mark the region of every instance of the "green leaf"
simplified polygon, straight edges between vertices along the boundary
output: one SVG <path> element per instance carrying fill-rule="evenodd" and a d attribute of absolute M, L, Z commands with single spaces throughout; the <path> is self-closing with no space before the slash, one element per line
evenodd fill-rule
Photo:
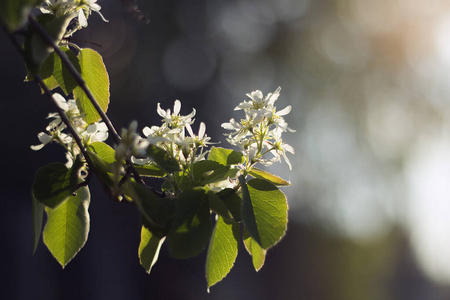
<path fill-rule="evenodd" d="M 37 248 L 40 238 L 42 228 L 45 205 L 38 201 L 33 195 L 32 199 L 32 203 L 33 225 L 33 238 L 34 242 L 33 253 L 34 254 Z"/>
<path fill-rule="evenodd" d="M 87 240 L 90 224 L 88 209 L 90 201 L 90 195 L 88 187 L 84 186 L 77 190 L 77 195 L 69 197 L 69 199 L 56 208 L 46 208 L 48 219 L 43 232 L 43 237 L 44 243 L 52 254 L 64 269 L 67 264 L 79 251 L 84 245 Z"/>
<path fill-rule="evenodd" d="M 144 165 L 134 165 L 136 170 L 137 170 L 140 175 L 146 177 L 163 177 L 167 174 L 164 171 L 155 164 L 148 164 Z"/>
<path fill-rule="evenodd" d="M 200 185 L 204 185 L 215 182 L 223 180 L 227 178 L 227 173 L 231 167 L 225 166 L 215 161 L 203 160 L 194 163 L 193 168 L 193 173 L 195 180 L 195 184 Z"/>
<path fill-rule="evenodd" d="M 248 232 L 249 231 L 244 230 L 243 235 L 244 244 L 247 251 L 251 256 L 252 258 L 252 262 L 254 267 L 257 272 L 263 267 L 265 260 L 266 252 L 251 236 Z"/>
<path fill-rule="evenodd" d="M 222 217 L 226 219 L 228 219 L 233 220 L 233 216 L 232 214 L 223 200 L 215 193 L 211 191 L 210 190 L 207 194 L 208 196 L 209 206 L 211 210 L 212 210 Z"/>
<path fill-rule="evenodd" d="M 89 145 L 89 149 L 96 153 L 100 158 L 107 163 L 112 163 L 116 162 L 115 155 L 115 150 L 110 146 L 103 142 L 94 142 Z"/>
<path fill-rule="evenodd" d="M 26 60 L 28 71 L 27 79 L 32 80 L 35 74 L 39 72 L 42 64 L 53 50 L 53 48 L 46 43 L 36 31 L 30 27 L 30 32 L 26 37 L 24 43 L 25 60 Z M 49 14 L 42 14 L 37 16 L 36 20 L 54 41 L 57 46 L 63 37 L 70 22 L 77 14 L 70 14 L 59 17 Z"/>
<path fill-rule="evenodd" d="M 253 238 L 258 242 L 263 249 L 268 249 L 279 241 L 284 235 L 287 228 L 287 212 L 288 208 L 285 195 L 273 184 L 263 179 L 251 179 L 246 183 L 242 175 L 239 179 L 241 185 L 243 198 L 242 211 L 242 217 L 245 227 Z"/>
<path fill-rule="evenodd" d="M 210 237 L 212 229 L 210 214 L 206 192 L 202 189 L 198 188 L 186 190 L 178 197 L 176 205 L 175 212 L 172 228 L 168 236 L 169 248 L 171 255 L 177 258 L 189 258 L 198 255 L 205 247 Z"/>
<path fill-rule="evenodd" d="M 253 167 L 249 172 L 250 175 L 256 178 L 264 179 L 268 181 L 277 186 L 287 186 L 291 183 L 275 175 L 260 169 Z"/>
<path fill-rule="evenodd" d="M 141 233 L 141 239 L 138 251 L 138 255 L 140 260 L 141 265 L 142 265 L 148 274 L 150 273 L 152 268 L 157 261 L 159 255 L 160 249 L 165 240 L 165 237 L 161 239 L 152 234 L 150 230 L 144 226 L 142 226 Z"/>
<path fill-rule="evenodd" d="M 45 60 L 42 65 L 40 69 L 39 74 L 41 77 L 44 83 L 50 91 L 58 87 L 59 85 L 54 76 L 53 75 L 55 56 L 56 56 L 55 52 L 52 52 Z M 41 89 L 42 95 L 45 91 Z"/>
<path fill-rule="evenodd" d="M 238 250 L 238 241 L 240 238 L 239 224 L 230 220 L 225 220 L 218 215 L 217 219 L 208 248 L 206 263 L 206 274 L 208 293 L 210 287 L 223 279 L 230 271 L 233 266 L 237 256 Z"/>
<path fill-rule="evenodd" d="M 51 163 L 38 169 L 33 186 L 33 194 L 36 199 L 47 206 L 53 208 L 57 207 L 59 205 L 72 195 L 72 193 L 76 188 L 78 184 L 78 177 L 73 175 L 71 169 L 67 169 L 65 165 L 61 163 Z"/>
<path fill-rule="evenodd" d="M 163 236 L 167 234 L 169 207 L 169 203 L 165 203 L 164 201 L 169 199 L 163 199 L 157 196 L 156 194 L 146 187 L 134 181 L 130 181 L 125 184 L 125 194 L 130 197 L 136 204 L 143 216 L 145 223 L 154 234 L 161 238 Z"/>
<path fill-rule="evenodd" d="M 177 172 L 181 170 L 177 160 L 172 157 L 170 157 L 168 153 L 165 150 L 153 145 L 150 145 L 147 149 L 147 155 L 151 157 L 155 162 L 164 172 L 168 173 L 172 173 Z"/>
<path fill-rule="evenodd" d="M 208 155 L 208 160 L 213 161 L 215 161 L 223 165 L 235 165 L 243 162 L 244 158 L 242 154 L 233 150 L 219 147 L 212 147 Z"/>
<path fill-rule="evenodd" d="M 81 71 L 81 75 L 92 94 L 104 112 L 106 112 L 108 107 L 110 94 L 109 89 L 109 79 L 107 71 L 102 59 L 101 55 L 94 50 L 86 48 L 81 50 L 78 55 Z M 89 124 L 96 122 L 100 119 L 100 116 L 87 96 L 81 87 L 77 86 L 74 90 L 74 96 L 80 109 L 85 115 L 85 121 Z"/>
<path fill-rule="evenodd" d="M 235 190 L 230 188 L 226 188 L 216 194 L 219 198 L 221 198 L 233 217 L 234 220 L 239 222 L 242 220 L 241 213 L 242 200 L 240 196 L 237 194 Z"/>
<path fill-rule="evenodd" d="M 0 0 L 0 22 L 7 28 L 10 33 L 18 29 L 25 23 L 30 12 L 33 7 L 40 4 L 43 0 Z"/>
<path fill-rule="evenodd" d="M 59 85 L 66 95 L 70 94 L 78 85 L 75 79 L 69 70 L 62 62 L 59 56 L 55 54 L 53 60 L 54 60 L 53 73 L 52 74 Z M 76 55 L 67 47 L 61 47 L 60 49 L 66 54 L 68 59 L 79 73 L 81 73 L 80 63 Z"/>
<path fill-rule="evenodd" d="M 85 151 L 87 152 L 93 163 L 97 174 L 103 182 L 107 185 L 111 187 L 114 186 L 114 181 L 111 173 L 110 166 L 102 157 L 96 153 L 89 150 Z"/>

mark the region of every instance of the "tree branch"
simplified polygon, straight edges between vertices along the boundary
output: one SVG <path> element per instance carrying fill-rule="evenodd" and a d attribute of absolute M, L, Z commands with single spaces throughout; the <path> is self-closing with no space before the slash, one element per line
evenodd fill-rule
<path fill-rule="evenodd" d="M 111 133 L 114 143 L 119 144 L 120 142 L 120 137 L 109 119 L 102 109 L 89 89 L 86 84 L 84 80 L 72 64 L 68 58 L 62 50 L 56 44 L 53 39 L 31 15 L 28 18 L 30 23 L 33 28 L 47 44 L 53 48 L 55 52 L 60 58 L 62 62 L 68 69 L 80 87 L 84 91 L 96 110 L 99 114 L 106 125 L 108 129 Z"/>
<path fill-rule="evenodd" d="M 46 43 L 53 48 L 55 52 L 60 58 L 63 64 L 67 67 L 69 71 L 75 79 L 78 84 L 84 91 L 96 110 L 98 112 L 108 129 L 111 133 L 114 143 L 118 145 L 121 139 L 113 125 L 105 113 L 102 109 L 89 89 L 86 84 L 84 80 L 75 68 L 62 50 L 56 44 L 53 39 L 31 15 L 28 18 L 30 23 L 33 28 L 41 37 L 44 41 Z M 140 175 L 129 158 L 126 162 L 129 166 L 137 182 L 145 185 L 145 183 Z M 154 193 L 160 196 L 153 188 L 152 190 Z"/>

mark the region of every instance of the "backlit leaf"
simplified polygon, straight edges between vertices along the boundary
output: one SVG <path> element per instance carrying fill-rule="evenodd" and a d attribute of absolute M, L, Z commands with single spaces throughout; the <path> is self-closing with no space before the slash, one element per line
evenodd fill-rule
<path fill-rule="evenodd" d="M 85 186 L 77 190 L 76 196 L 72 196 L 66 201 L 54 209 L 47 207 L 46 209 L 48 217 L 43 233 L 43 240 L 48 249 L 64 269 L 67 264 L 79 251 L 84 245 L 87 240 L 90 224 L 88 209 L 90 201 L 90 194 L 88 188 Z"/>
<path fill-rule="evenodd" d="M 260 244 L 263 249 L 267 249 L 277 243 L 284 235 L 287 228 L 287 212 L 288 208 L 285 195 L 273 184 L 263 179 L 251 179 L 246 184 L 244 178 L 240 175 L 239 180 L 241 185 L 243 198 L 242 213 L 242 217 L 245 227 L 253 238 Z"/>
<path fill-rule="evenodd" d="M 244 158 L 243 158 L 242 154 L 233 150 L 219 147 L 212 147 L 208 155 L 208 160 L 215 161 L 223 165 L 233 165 L 237 164 L 242 163 Z"/>
<path fill-rule="evenodd" d="M 53 72 L 53 76 L 59 85 L 66 95 L 66 96 L 74 90 L 74 88 L 78 86 L 78 84 L 66 66 L 62 62 L 58 55 L 54 54 L 53 63 L 54 61 Z M 81 68 L 77 56 L 67 47 L 61 47 L 61 50 L 66 54 L 68 59 L 79 73 L 81 73 Z"/>
<path fill-rule="evenodd" d="M 154 235 L 161 237 L 167 234 L 168 218 L 169 213 L 168 209 L 169 207 L 168 203 L 164 203 L 169 199 L 163 199 L 159 197 L 152 191 L 146 187 L 134 181 L 129 181 L 124 186 L 126 195 L 130 197 L 135 202 L 143 217 L 145 223 Z"/>
<path fill-rule="evenodd" d="M 36 199 L 47 206 L 53 208 L 55 208 L 72 195 L 72 192 L 76 189 L 78 182 L 78 178 L 74 176 L 71 170 L 61 163 L 53 163 L 42 167 L 36 172 L 35 180 L 33 186 L 33 194 Z"/>
<path fill-rule="evenodd" d="M 227 178 L 227 173 L 231 167 L 225 166 L 215 161 L 203 160 L 196 162 L 193 166 L 193 173 L 196 185 L 203 185 L 223 180 Z"/>
<path fill-rule="evenodd" d="M 161 238 L 161 239 L 152 234 L 150 230 L 144 226 L 142 226 L 141 233 L 141 238 L 138 253 L 141 265 L 143 266 L 147 273 L 150 273 L 153 266 L 157 261 L 159 255 L 160 249 L 165 240 L 165 237 Z"/>
<path fill-rule="evenodd" d="M 176 206 L 173 224 L 172 228 L 168 236 L 169 249 L 171 254 L 177 258 L 189 258 L 198 255 L 205 247 L 210 237 L 212 229 L 207 196 L 205 190 L 198 188 L 185 190 L 176 201 Z"/>
<path fill-rule="evenodd" d="M 110 95 L 109 88 L 109 77 L 101 55 L 94 50 L 86 48 L 81 50 L 78 56 L 81 71 L 81 75 L 85 82 L 88 88 L 91 92 L 103 111 L 106 112 L 108 108 Z M 74 96 L 81 111 L 85 113 L 85 121 L 89 124 L 96 122 L 100 119 L 100 116 L 91 102 L 81 87 L 77 86 L 74 90 Z"/>
<path fill-rule="evenodd" d="M 251 256 L 253 265 L 256 271 L 258 271 L 263 267 L 265 260 L 266 252 L 251 236 L 245 229 L 243 235 L 244 245 L 247 251 Z"/>
<path fill-rule="evenodd" d="M 208 291 L 210 287 L 220 281 L 229 273 L 235 262 L 238 252 L 238 242 L 240 239 L 239 223 L 229 220 L 225 220 L 221 217 L 217 215 L 217 221 L 214 228 L 208 248 L 206 263 L 206 275 Z"/>
<path fill-rule="evenodd" d="M 115 150 L 110 146 L 105 143 L 101 142 L 94 142 L 89 145 L 90 149 L 94 152 L 107 163 L 112 163 L 116 161 L 115 158 Z"/>
<path fill-rule="evenodd" d="M 249 175 L 250 175 L 256 178 L 264 179 L 268 181 L 277 186 L 287 186 L 291 183 L 275 175 L 263 170 L 254 167 L 249 171 Z"/>

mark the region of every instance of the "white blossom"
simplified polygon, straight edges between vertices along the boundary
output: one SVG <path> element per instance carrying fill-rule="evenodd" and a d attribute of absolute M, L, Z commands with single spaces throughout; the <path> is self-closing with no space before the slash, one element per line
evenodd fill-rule
<path fill-rule="evenodd" d="M 160 116 L 163 117 L 163 122 L 172 129 L 182 128 L 187 124 L 193 124 L 194 120 L 192 120 L 196 113 L 195 109 L 188 115 L 187 116 L 183 116 L 179 115 L 179 114 L 181 110 L 181 102 L 177 99 L 174 104 L 173 112 L 172 114 L 170 108 L 165 111 L 160 107 L 160 103 L 157 104 L 157 111 Z"/>
<path fill-rule="evenodd" d="M 80 112 L 76 104 L 75 100 L 67 100 L 61 95 L 55 92 L 52 97 L 65 114 L 71 125 L 81 139 L 84 147 L 85 147 L 94 142 L 104 142 L 108 137 L 108 130 L 106 124 L 101 121 L 92 124 L 88 124 L 84 121 L 83 116 Z M 81 152 L 71 133 L 65 132 L 67 127 L 63 122 L 59 113 L 51 113 L 46 117 L 51 120 L 46 127 L 46 132 L 40 132 L 37 137 L 42 144 L 30 146 L 32 150 L 39 150 L 49 143 L 54 142 L 61 144 L 67 151 L 66 156 L 68 160 L 66 166 L 70 167 L 77 155 Z"/>
<path fill-rule="evenodd" d="M 278 100 L 281 89 L 279 86 L 273 93 L 269 93 L 265 98 L 261 91 L 257 90 L 247 94 L 251 100 L 241 102 L 234 110 L 244 110 L 245 117 L 238 122 L 234 119 L 222 124 L 223 128 L 232 132 L 226 134 L 228 142 L 239 147 L 241 152 L 246 158 L 246 163 L 245 168 L 250 168 L 256 163 L 260 163 L 266 165 L 271 165 L 276 161 L 280 161 L 281 157 L 285 160 L 291 170 L 292 168 L 291 163 L 286 155 L 286 151 L 294 154 L 294 149 L 289 145 L 283 142 L 280 135 L 285 131 L 296 132 L 290 129 L 283 116 L 287 115 L 292 110 L 292 106 L 288 106 L 278 112 L 274 104 Z M 272 153 L 273 157 L 269 159 L 264 157 L 267 152 Z"/>

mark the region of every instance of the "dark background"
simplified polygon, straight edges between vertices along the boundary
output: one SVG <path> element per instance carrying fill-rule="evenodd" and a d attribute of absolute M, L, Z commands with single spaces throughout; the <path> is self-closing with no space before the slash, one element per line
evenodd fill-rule
<path fill-rule="evenodd" d="M 236 263 L 230 274 L 207 293 L 204 273 L 205 253 L 194 259 L 178 260 L 171 258 L 164 246 L 159 259 L 149 276 L 140 266 L 137 255 L 140 235 L 140 217 L 135 207 L 117 204 L 105 197 L 96 181 L 91 184 L 91 226 L 88 243 L 63 271 L 42 243 L 32 257 L 31 188 L 34 174 L 40 166 L 56 161 L 65 162 L 63 150 L 51 144 L 36 153 L 29 146 L 38 143 L 37 135 L 47 124 L 45 117 L 55 109 L 34 83 L 23 83 L 26 71 L 22 60 L 4 33 L 0 33 L 0 150 L 0 242 L 0 299 L 368 299 L 448 299 L 447 277 L 437 274 L 417 257 L 416 231 L 423 224 L 419 216 L 411 220 L 414 187 L 408 181 L 411 166 L 410 154 L 424 143 L 420 138 L 432 132 L 447 132 L 445 110 L 448 106 L 446 99 L 445 67 L 427 76 L 423 63 L 432 58 L 440 66 L 439 49 L 428 39 L 436 18 L 449 9 L 444 5 L 426 10 L 424 5 L 414 9 L 403 1 L 368 1 L 364 5 L 354 1 L 307 0 L 259 1 L 242 0 L 226 1 L 137 1 L 149 24 L 137 17 L 119 0 L 99 1 L 106 24 L 94 13 L 89 19 L 89 27 L 75 35 L 80 46 L 93 48 L 102 54 L 110 76 L 111 100 L 108 114 L 117 128 L 125 127 L 133 120 L 138 120 L 140 128 L 159 124 L 155 106 L 159 101 L 164 109 L 171 108 L 175 99 L 182 100 L 182 114 L 188 114 L 195 106 L 197 123 L 206 122 L 208 135 L 225 144 L 220 125 L 236 115 L 232 110 L 251 91 L 261 89 L 265 94 L 283 86 L 277 109 L 292 105 L 294 110 L 285 118 L 297 132 L 286 135 L 287 141 L 296 148 L 296 156 L 291 156 L 295 171 L 287 172 L 286 165 L 275 164 L 271 170 L 291 180 L 292 186 L 285 189 L 290 205 L 290 222 L 286 237 L 268 253 L 265 266 L 257 273 L 252 269 L 251 259 L 241 244 Z"/>

